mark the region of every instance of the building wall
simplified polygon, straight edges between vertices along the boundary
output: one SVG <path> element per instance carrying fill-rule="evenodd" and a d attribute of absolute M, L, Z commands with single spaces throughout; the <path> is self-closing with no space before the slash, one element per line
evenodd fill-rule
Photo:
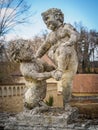
<path fill-rule="evenodd" d="M 22 96 L 16 96 L 10 97 L 11 96 L 7 97 L 0 97 L 0 112 L 13 112 L 14 113 L 23 111 L 23 100 Z"/>

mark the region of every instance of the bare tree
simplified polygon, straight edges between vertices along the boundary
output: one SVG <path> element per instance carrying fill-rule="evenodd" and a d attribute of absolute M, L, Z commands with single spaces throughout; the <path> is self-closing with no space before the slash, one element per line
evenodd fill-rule
<path fill-rule="evenodd" d="M 76 27 L 80 33 L 80 38 L 76 45 L 76 49 L 78 54 L 79 59 L 78 57 L 79 61 L 79 67 L 78 72 L 81 73 L 79 72 L 84 73 L 92 73 L 90 72 L 94 73 L 95 72 L 94 65 L 95 67 L 94 63 L 96 63 L 93 61 L 97 60 L 95 58 L 97 54 L 94 52 L 98 52 L 98 32 L 97 34 L 96 30 L 92 30 L 88 31 L 86 27 L 85 27 L 80 24 L 76 24 L 75 22 Z"/>
<path fill-rule="evenodd" d="M 46 38 L 47 32 L 45 33 L 43 33 L 42 36 L 35 36 L 32 40 L 33 45 L 33 49 L 35 52 L 35 54 L 38 49 L 43 43 Z"/>
<path fill-rule="evenodd" d="M 0 36 L 2 36 L 10 31 L 12 28 L 18 24 L 24 23 L 29 16 L 25 13 L 28 12 L 30 8 L 30 6 L 26 4 L 25 0 L 0 0 Z"/>

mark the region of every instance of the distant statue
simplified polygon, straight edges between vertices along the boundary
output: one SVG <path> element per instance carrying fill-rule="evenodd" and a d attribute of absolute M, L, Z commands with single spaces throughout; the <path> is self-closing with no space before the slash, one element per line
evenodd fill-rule
<path fill-rule="evenodd" d="M 52 30 L 47 37 L 45 41 L 42 45 L 38 50 L 36 54 L 37 59 L 38 58 L 41 58 L 44 54 L 48 52 L 48 55 L 54 63 L 56 65 L 56 69 L 53 75 L 52 75 L 57 81 L 58 79 L 58 85 L 61 89 L 62 87 L 63 100 L 63 104 L 65 108 L 66 111 L 67 107 L 68 105 L 69 107 L 69 102 L 71 98 L 71 95 L 73 78 L 77 71 L 78 62 L 77 57 L 76 50 L 75 52 L 74 46 L 77 41 L 79 37 L 79 33 L 76 30 L 71 24 L 63 23 L 64 21 L 64 15 L 60 9 L 54 8 L 52 8 L 42 13 L 42 17 L 44 22 L 46 25 L 48 29 Z"/>
<path fill-rule="evenodd" d="M 13 41 L 9 43 L 8 50 L 9 56 L 11 60 L 12 61 L 21 63 L 20 64 L 20 68 L 21 72 L 25 79 L 26 86 L 26 90 L 24 96 L 24 104 L 26 108 L 31 109 L 38 107 L 39 110 L 44 110 L 48 109 L 47 105 L 43 101 L 46 95 L 47 84 L 46 83 L 46 79 L 50 78 L 52 76 L 52 72 L 51 72 L 54 68 L 54 67 L 47 64 L 39 60 L 34 58 L 33 50 L 32 49 L 32 45 L 29 45 L 26 40 L 20 40 L 16 41 Z"/>

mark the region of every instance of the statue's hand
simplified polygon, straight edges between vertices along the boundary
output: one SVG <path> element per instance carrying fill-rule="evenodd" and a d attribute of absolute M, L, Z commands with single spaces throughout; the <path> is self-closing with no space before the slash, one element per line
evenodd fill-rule
<path fill-rule="evenodd" d="M 58 70 L 55 70 L 51 72 L 52 77 L 56 79 L 58 81 L 61 79 L 62 75 L 62 71 Z"/>

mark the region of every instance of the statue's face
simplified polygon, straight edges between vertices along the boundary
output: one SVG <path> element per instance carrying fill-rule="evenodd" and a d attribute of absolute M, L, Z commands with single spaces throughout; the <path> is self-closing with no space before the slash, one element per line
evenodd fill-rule
<path fill-rule="evenodd" d="M 60 24 L 58 20 L 57 19 L 58 16 L 55 14 L 51 14 L 47 15 L 45 18 L 44 16 L 44 21 L 47 26 L 48 29 L 49 27 L 49 29 L 54 31 L 57 27 L 58 29 L 59 24 Z"/>
<path fill-rule="evenodd" d="M 47 12 L 42 14 L 43 18 L 44 21 L 47 27 L 48 28 L 53 31 L 57 29 L 63 22 L 63 18 L 62 14 L 58 12 L 53 12 L 55 13 L 51 12 L 47 13 L 49 12 Z"/>
<path fill-rule="evenodd" d="M 25 47 L 25 44 L 24 46 L 20 48 L 19 55 L 17 56 L 17 60 L 19 60 L 23 62 L 24 61 L 31 61 L 33 57 L 34 56 L 33 51 L 30 47 Z"/>
<path fill-rule="evenodd" d="M 8 54 L 10 59 L 15 62 L 22 62 L 27 61 L 28 62 L 33 60 L 34 56 L 33 51 L 31 47 L 31 46 L 28 45 L 27 41 L 23 40 L 21 41 L 22 40 L 18 41 L 13 41 L 9 44 L 8 51 L 9 51 Z"/>

